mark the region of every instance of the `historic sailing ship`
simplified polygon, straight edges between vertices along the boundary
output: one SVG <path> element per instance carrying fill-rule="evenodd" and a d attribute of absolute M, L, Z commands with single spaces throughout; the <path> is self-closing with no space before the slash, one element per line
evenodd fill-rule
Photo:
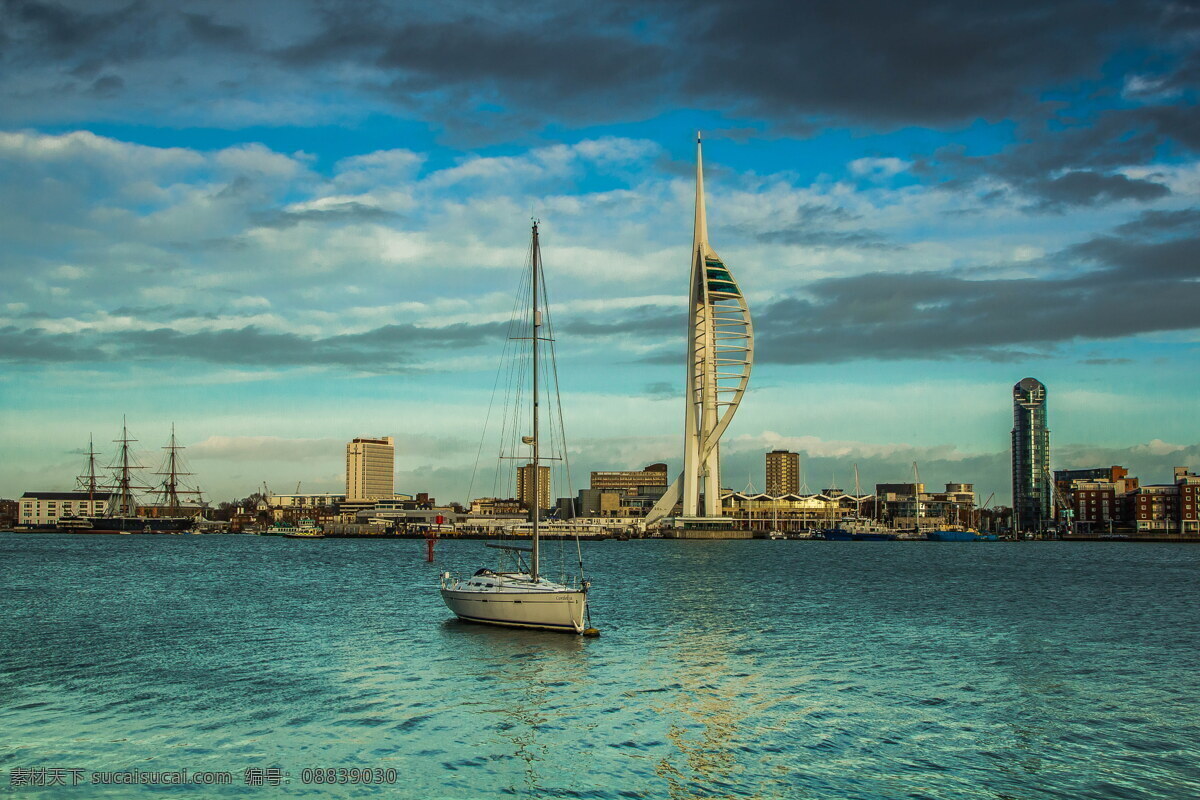
<path fill-rule="evenodd" d="M 139 485 L 134 477 L 137 470 L 143 469 L 131 452 L 130 445 L 138 440 L 130 438 L 124 419 L 121 438 L 113 441 L 120 445 L 115 462 L 108 467 L 113 471 L 110 483 L 101 484 L 96 472 L 96 452 L 90 439 L 85 472 L 78 479 L 79 489 L 89 492 L 89 498 L 107 494 L 108 501 L 103 514 L 97 516 L 75 515 L 61 517 L 56 526 L 61 530 L 86 533 L 178 533 L 194 527 L 197 517 L 185 512 L 196 509 L 185 506 L 180 497 L 202 496 L 201 490 L 185 485 L 182 478 L 191 474 L 184 471 L 179 453 L 184 447 L 178 446 L 173 425 L 163 469 L 158 474 L 165 478 L 157 487 Z M 137 496 L 138 491 L 148 491 L 158 495 L 159 503 L 139 507 Z"/>

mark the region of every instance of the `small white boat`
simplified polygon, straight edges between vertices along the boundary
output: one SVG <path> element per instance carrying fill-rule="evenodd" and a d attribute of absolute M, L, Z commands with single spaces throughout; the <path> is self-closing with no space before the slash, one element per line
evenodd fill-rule
<path fill-rule="evenodd" d="M 445 603 L 461 620 L 513 627 L 535 628 L 581 634 L 588 630 L 586 619 L 587 586 L 573 587 L 552 582 L 540 577 L 534 578 L 528 573 L 495 572 L 486 568 L 465 579 L 456 579 L 448 571 L 442 574 L 442 596 Z"/>
<path fill-rule="evenodd" d="M 597 635 L 598 631 L 588 625 L 587 606 L 588 582 L 580 578 L 575 584 L 557 583 L 545 578 L 539 571 L 540 539 L 546 528 L 538 508 L 541 457 L 539 447 L 539 341 L 553 341 L 551 330 L 543 330 L 543 310 L 539 305 L 539 292 L 543 286 L 537 221 L 533 223 L 531 239 L 531 274 L 528 340 L 532 350 L 530 377 L 532 386 L 530 391 L 532 435 L 521 438 L 522 444 L 530 446 L 529 470 L 532 486 L 528 545 L 492 544 L 487 546 L 506 551 L 515 558 L 516 568 L 510 572 L 481 568 L 468 578 L 457 577 L 449 572 L 442 572 L 440 583 L 443 601 L 458 618 L 466 621 L 512 627 L 541 629 L 586 635 Z M 579 526 L 563 525 L 564 529 L 577 536 Z"/>

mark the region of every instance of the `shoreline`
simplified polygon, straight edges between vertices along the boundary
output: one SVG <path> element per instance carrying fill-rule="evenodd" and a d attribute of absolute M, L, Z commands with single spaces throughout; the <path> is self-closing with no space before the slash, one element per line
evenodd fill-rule
<path fill-rule="evenodd" d="M 1132 533 L 1112 535 L 1076 535 L 1053 538 L 1023 539 L 1004 539 L 988 542 L 964 542 L 964 544 L 984 544 L 1066 542 L 1200 544 L 1200 536 L 1176 534 L 1148 535 Z M 744 531 L 729 531 L 729 535 L 717 535 L 726 532 L 716 532 L 703 536 L 632 536 L 621 538 L 615 536 L 587 535 L 577 537 L 559 534 L 544 535 L 539 538 L 546 541 L 569 540 L 577 538 L 581 541 L 628 541 L 651 540 L 690 541 L 747 541 L 751 540 L 809 542 L 826 542 L 824 538 L 788 538 L 773 540 Z M 257 536 L 267 538 L 287 538 L 280 535 L 248 532 L 133 532 L 122 534 L 115 531 L 65 531 L 49 529 L 9 529 L 0 529 L 0 534 L 37 534 L 61 536 L 113 536 L 120 535 L 143 536 Z M 326 533 L 322 539 L 424 540 L 430 538 L 422 533 Z M 470 540 L 498 540 L 528 537 L 515 537 L 475 533 L 443 534 L 431 538 L 439 541 Z M 921 539 L 904 539 L 895 541 L 941 544 L 947 543 Z M 881 542 L 856 542 L 856 544 L 878 544 Z"/>

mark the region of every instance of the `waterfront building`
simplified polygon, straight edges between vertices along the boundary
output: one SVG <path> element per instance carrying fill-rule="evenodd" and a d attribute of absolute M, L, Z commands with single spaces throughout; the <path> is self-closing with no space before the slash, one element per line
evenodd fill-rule
<path fill-rule="evenodd" d="M 973 484 L 969 483 L 954 482 L 945 484 L 945 490 L 941 492 L 929 492 L 921 498 L 927 515 L 934 524 L 953 526 L 971 526 L 974 521 L 974 514 L 976 503 L 976 495 Z"/>
<path fill-rule="evenodd" d="M 682 504 L 677 526 L 686 526 L 691 519 L 702 527 L 711 524 L 704 521 L 722 514 L 719 443 L 744 395 L 753 363 L 753 331 L 749 308 L 729 269 L 709 244 L 706 217 L 701 144 L 697 137 L 695 219 L 690 261 L 689 309 L 686 353 L 684 457 L 683 471 L 646 516 L 646 522 L 651 525 L 672 513 L 677 503 Z"/>
<path fill-rule="evenodd" d="M 1192 536 L 1200 534 L 1200 517 L 1197 504 L 1200 500 L 1200 477 L 1183 467 L 1176 467 L 1174 471 L 1174 482 L 1170 484 L 1140 486 L 1133 494 L 1133 513 L 1136 531 L 1142 533 L 1171 535 L 1182 534 Z"/>
<path fill-rule="evenodd" d="M 110 492 L 33 492 L 24 492 L 19 501 L 19 514 L 15 527 L 48 527 L 56 525 L 60 518 L 66 516 L 99 516 L 104 513 L 110 498 Z"/>
<path fill-rule="evenodd" d="M 485 497 L 472 500 L 470 506 L 470 516 L 520 516 L 523 509 L 522 503 L 517 498 L 505 498 Z"/>
<path fill-rule="evenodd" d="M 1072 481 L 1102 481 L 1113 482 L 1128 479 L 1128 470 L 1117 465 L 1107 467 L 1076 469 L 1066 469 L 1054 470 L 1053 474 L 1055 482 L 1062 491 L 1069 491 Z M 1136 484 L 1137 478 L 1132 481 Z"/>
<path fill-rule="evenodd" d="M 590 488 L 594 490 L 622 490 L 633 493 L 640 492 L 646 487 L 667 487 L 667 465 L 662 463 L 650 464 L 641 471 L 592 471 L 590 479 Z"/>
<path fill-rule="evenodd" d="M 596 517 L 642 517 L 661 498 L 668 488 L 666 463 L 650 464 L 641 471 L 595 471 L 591 472 L 590 489 L 580 489 L 575 502 L 575 516 Z"/>
<path fill-rule="evenodd" d="M 916 527 L 919 521 L 928 516 L 920 500 L 925 493 L 925 483 L 886 483 L 876 484 L 873 516 L 886 520 L 891 525 L 898 527 Z"/>
<path fill-rule="evenodd" d="M 1179 494 L 1179 529 L 1181 534 L 1188 535 L 1200 535 L 1200 477 L 1178 466 L 1175 470 L 1175 479 Z"/>
<path fill-rule="evenodd" d="M 1055 470 L 1053 474 L 1056 492 L 1069 506 L 1058 510 L 1060 520 L 1071 533 L 1090 533 L 1132 526 L 1134 517 L 1133 493 L 1139 488 L 1138 478 L 1128 476 L 1128 469 L 1114 465 L 1109 467 L 1080 469 Z"/>
<path fill-rule="evenodd" d="M 534 477 L 532 464 L 527 464 L 517 468 L 517 485 L 516 496 L 523 509 L 529 509 L 533 507 L 534 499 Z M 550 508 L 551 487 L 550 466 L 539 465 L 537 476 L 537 509 L 546 509 Z"/>
<path fill-rule="evenodd" d="M 768 495 L 798 494 L 800 490 L 800 462 L 798 453 L 785 450 L 775 450 L 765 454 L 765 490 Z"/>
<path fill-rule="evenodd" d="M 643 518 L 668 489 L 664 483 L 657 486 L 642 486 L 637 492 L 622 488 L 597 488 L 580 490 L 574 504 L 574 515 L 585 517 Z"/>
<path fill-rule="evenodd" d="M 959 525 L 968 526 L 973 523 L 976 500 L 973 484 L 958 482 L 946 483 L 944 492 L 927 491 L 924 482 L 910 483 L 892 483 L 876 484 L 875 495 L 871 504 L 871 515 L 885 519 L 890 524 L 899 528 L 914 528 L 919 525 Z"/>
<path fill-rule="evenodd" d="M 313 509 L 337 506 L 343 503 L 349 498 L 344 494 L 325 493 L 291 494 L 285 495 L 272 493 L 267 496 L 266 501 L 269 506 L 274 509 Z"/>
<path fill-rule="evenodd" d="M 1014 425 L 1011 436 L 1012 490 L 1016 530 L 1039 532 L 1052 523 L 1052 490 L 1049 469 L 1049 432 L 1047 426 L 1047 389 L 1040 381 L 1028 376 L 1013 386 Z"/>
<path fill-rule="evenodd" d="M 871 495 L 855 496 L 836 489 L 813 494 L 802 494 L 791 493 L 777 496 L 766 493 L 726 492 L 722 495 L 723 513 L 736 528 L 764 531 L 771 529 L 791 532 L 835 527 L 843 518 L 856 516 L 861 508 L 873 500 Z"/>
<path fill-rule="evenodd" d="M 1122 502 L 1126 493 L 1118 491 L 1115 482 L 1102 481 L 1074 480 L 1071 484 L 1070 492 L 1064 495 L 1070 499 L 1072 515 L 1068 521 L 1073 523 L 1072 533 L 1099 531 L 1126 522 Z"/>
<path fill-rule="evenodd" d="M 346 445 L 346 498 L 350 501 L 375 500 L 394 497 L 394 466 L 395 452 L 393 436 L 377 438 L 355 438 Z"/>

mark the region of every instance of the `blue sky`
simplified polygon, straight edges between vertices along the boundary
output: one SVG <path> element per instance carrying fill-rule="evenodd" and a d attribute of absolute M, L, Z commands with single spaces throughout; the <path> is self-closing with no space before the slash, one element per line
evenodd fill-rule
<path fill-rule="evenodd" d="M 1200 351 L 1198 13 L 1190 4 L 1141 2 L 947 4 L 831 3 L 446 3 L 430 9 L 380 2 L 4 2 L 0 5 L 0 262 L 5 290 L 0 303 L 0 496 L 70 487 L 90 432 L 107 456 L 125 414 L 151 469 L 174 421 L 197 480 L 216 500 L 247 495 L 265 481 L 274 489 L 336 491 L 344 486 L 344 441 L 365 434 L 398 438 L 398 489 L 465 501 L 513 290 L 523 267 L 530 214 L 538 215 L 559 333 L 566 416 L 576 474 L 681 459 L 684 302 L 691 228 L 694 131 L 704 130 L 711 241 L 742 284 L 755 319 L 759 353 L 748 395 L 723 444 L 726 486 L 762 485 L 762 452 L 781 446 L 801 451 L 810 488 L 849 483 L 856 463 L 866 484 L 907 479 L 916 460 L 926 482 L 972 481 L 1007 502 L 1011 384 L 1030 374 L 1048 385 L 1054 466 L 1128 465 L 1145 483 L 1166 480 L 1173 465 L 1200 467 Z"/>

